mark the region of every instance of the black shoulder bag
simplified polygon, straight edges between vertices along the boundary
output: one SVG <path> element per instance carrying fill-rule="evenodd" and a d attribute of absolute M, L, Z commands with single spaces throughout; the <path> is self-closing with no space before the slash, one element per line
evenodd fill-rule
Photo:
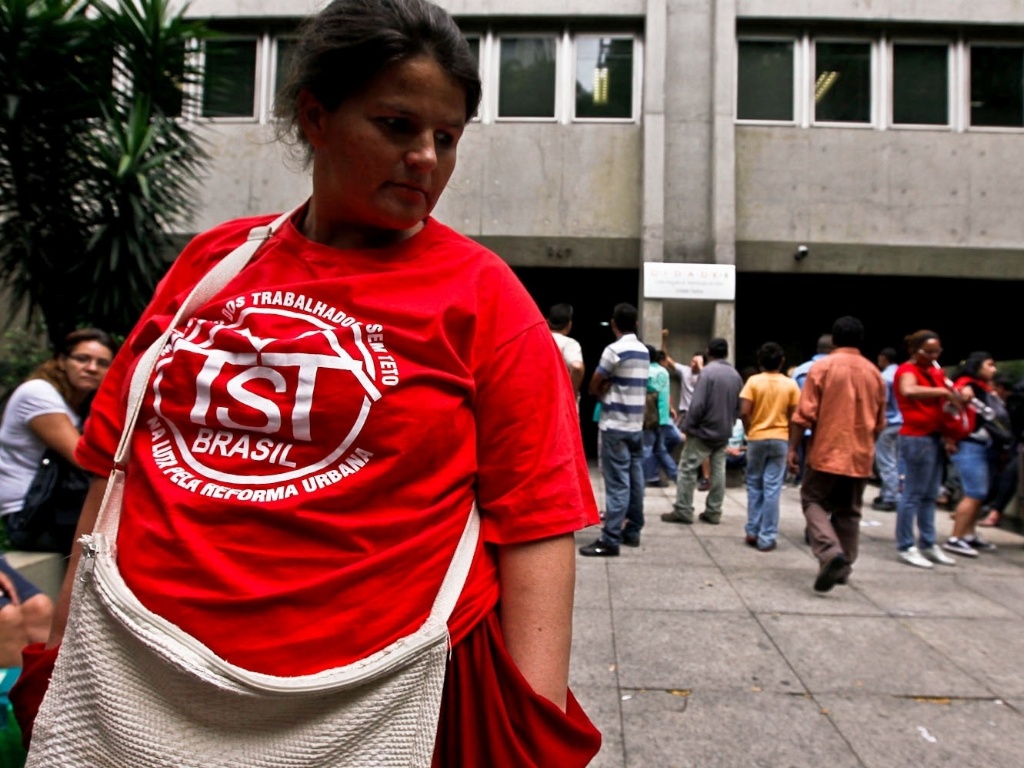
<path fill-rule="evenodd" d="M 70 552 L 74 533 L 90 482 L 90 475 L 70 463 L 52 449 L 47 449 L 44 453 L 38 469 L 26 494 L 25 501 L 17 520 L 11 534 L 12 544 L 22 548 L 35 550 L 53 547 L 67 556 Z"/>

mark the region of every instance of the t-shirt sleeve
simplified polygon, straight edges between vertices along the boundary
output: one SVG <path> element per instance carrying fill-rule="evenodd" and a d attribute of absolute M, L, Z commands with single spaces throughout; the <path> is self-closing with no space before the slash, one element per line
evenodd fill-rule
<path fill-rule="evenodd" d="M 583 359 L 581 346 L 578 341 L 570 338 L 564 350 L 563 355 L 564 359 L 567 364 L 578 363 L 582 363 Z"/>
<path fill-rule="evenodd" d="M 21 385 L 15 405 L 14 415 L 17 421 L 27 423 L 38 416 L 59 413 L 68 414 L 69 409 L 60 394 L 52 385 L 42 380 L 32 380 Z M 72 422 L 77 424 L 76 419 Z"/>
<path fill-rule="evenodd" d="M 615 369 L 618 363 L 618 355 L 608 346 L 603 351 L 596 371 L 605 377 L 609 377 Z"/>
<path fill-rule="evenodd" d="M 753 388 L 749 379 L 744 384 L 740 392 L 739 397 L 741 399 L 751 400 L 752 402 L 754 396 L 753 392 Z"/>
<path fill-rule="evenodd" d="M 521 543 L 575 531 L 599 521 L 583 450 L 575 399 L 565 373 L 565 364 L 550 341 L 550 333 L 541 321 L 495 349 L 484 369 L 479 372 L 476 406 L 477 421 L 478 483 L 477 496 L 482 515 L 484 541 L 499 544 Z"/>

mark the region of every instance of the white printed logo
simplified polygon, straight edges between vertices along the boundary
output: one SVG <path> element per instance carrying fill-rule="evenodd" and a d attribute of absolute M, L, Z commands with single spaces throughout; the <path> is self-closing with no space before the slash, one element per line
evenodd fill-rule
<path fill-rule="evenodd" d="M 399 382 L 398 366 L 385 347 L 382 325 L 366 325 L 326 303 L 284 292 L 261 292 L 235 298 L 222 311 L 229 323 L 194 318 L 182 332 L 175 334 L 158 363 L 152 383 L 156 416 L 149 421 L 153 456 L 159 469 L 175 484 L 202 495 L 269 502 L 332 485 L 362 468 L 373 454 L 355 444 L 374 405 L 384 397 L 382 390 Z"/>

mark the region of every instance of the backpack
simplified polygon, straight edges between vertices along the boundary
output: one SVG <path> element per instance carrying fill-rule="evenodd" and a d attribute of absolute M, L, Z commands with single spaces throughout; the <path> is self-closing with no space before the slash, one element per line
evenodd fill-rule
<path fill-rule="evenodd" d="M 660 414 L 658 405 L 659 395 L 657 391 L 650 391 L 646 393 L 645 407 L 643 421 L 643 430 L 652 430 L 657 429 L 660 423 Z"/>

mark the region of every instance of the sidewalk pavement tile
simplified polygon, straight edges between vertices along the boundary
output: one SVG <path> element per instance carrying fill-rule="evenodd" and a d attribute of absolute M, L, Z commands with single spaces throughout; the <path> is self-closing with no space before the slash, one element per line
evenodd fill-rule
<path fill-rule="evenodd" d="M 570 682 L 579 700 L 603 733 L 604 743 L 591 768 L 657 767 L 763 768 L 948 766 L 1016 768 L 1024 762 L 1024 672 L 1019 652 L 1024 642 L 1024 549 L 1021 537 L 1007 530 L 987 530 L 982 534 L 1000 547 L 998 552 L 927 571 L 910 568 L 897 559 L 894 542 L 895 515 L 864 508 L 860 552 L 849 583 L 823 595 L 811 589 L 818 565 L 803 541 L 804 522 L 797 488 L 786 486 L 782 495 L 778 550 L 761 554 L 743 543 L 747 496 L 743 488 L 727 488 L 721 524 L 676 525 L 659 520 L 673 506 L 675 488 L 649 489 L 645 495 L 645 524 L 639 548 L 623 547 L 619 558 L 577 558 L 577 591 Z M 941 542 L 950 532 L 949 516 L 939 511 L 936 522 Z M 597 526 L 576 534 L 577 544 L 587 544 L 600 534 Z M 604 500 L 599 473 L 591 471 L 601 507 Z M 706 494 L 696 493 L 695 514 L 704 510 Z"/>
<path fill-rule="evenodd" d="M 961 619 L 915 620 L 906 622 L 925 642 L 960 666 L 972 677 L 984 685 L 997 697 L 1024 698 L 1024 678 L 1020 670 L 1024 642 L 1019 621 Z M 1015 648 L 1017 652 L 1007 652 Z"/>
<path fill-rule="evenodd" d="M 892 768 L 896 766 L 953 766 L 995 768 L 1013 768 L 1021 765 L 1021 715 L 1005 702 L 988 699 L 918 699 L 907 697 L 825 694 L 817 698 L 838 730 L 851 746 L 866 768 Z"/>
<path fill-rule="evenodd" d="M 987 696 L 991 693 L 986 687 L 967 674 L 949 657 L 937 651 L 920 637 L 921 626 L 886 618 L 837 616 L 812 616 L 772 615 L 763 618 L 763 628 L 812 692 L 866 690 L 870 692 L 922 696 Z"/>
<path fill-rule="evenodd" d="M 744 604 L 721 570 L 716 568 L 683 566 L 670 570 L 660 567 L 639 563 L 628 568 L 619 569 L 611 575 L 611 590 L 613 606 L 630 609 L 649 609 L 669 611 L 744 611 Z"/>
<path fill-rule="evenodd" d="M 748 689 L 741 691 L 695 690 L 684 696 L 663 691 L 640 691 L 622 705 L 628 765 L 647 768 L 679 767 L 684 768 L 771 766 L 827 766 L 831 768 L 856 768 L 861 764 L 851 753 L 847 744 L 810 696 L 777 694 Z M 749 728 L 751 712 L 759 713 L 758 729 Z"/>
<path fill-rule="evenodd" d="M 746 613 L 721 613 L 623 610 L 618 612 L 615 620 L 616 649 L 619 661 L 620 688 L 673 690 L 678 689 L 741 690 L 753 686 L 780 693 L 803 691 L 803 687 L 793 670 L 754 617 Z"/>
<path fill-rule="evenodd" d="M 969 568 L 957 575 L 957 583 L 970 592 L 984 597 L 1005 607 L 1019 617 L 1024 618 L 1024 578 L 1012 579 L 1006 578 L 1005 571 L 996 576 L 974 574 Z"/>
<path fill-rule="evenodd" d="M 767 569 L 756 572 L 740 571 L 729 576 L 729 580 L 750 610 L 756 614 L 785 613 L 807 615 L 820 614 L 858 616 L 880 616 L 886 613 L 857 589 L 837 587 L 830 593 L 816 593 L 811 588 L 818 569 L 805 563 L 803 567 L 795 570 Z"/>

